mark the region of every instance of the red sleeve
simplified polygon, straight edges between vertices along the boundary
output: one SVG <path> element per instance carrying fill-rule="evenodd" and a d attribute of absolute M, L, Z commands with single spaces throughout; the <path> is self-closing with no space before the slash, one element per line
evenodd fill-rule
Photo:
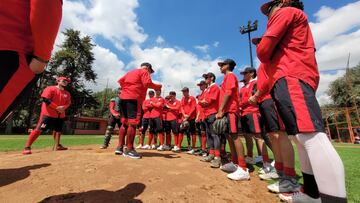
<path fill-rule="evenodd" d="M 142 71 L 142 75 L 141 78 L 142 82 L 145 87 L 157 90 L 161 89 L 162 86 L 159 84 L 154 84 L 151 79 L 150 74 L 148 71 Z"/>
<path fill-rule="evenodd" d="M 54 109 L 55 109 L 59 106 L 58 105 L 51 101 L 52 100 L 54 95 L 51 87 L 46 87 L 43 91 L 41 95 L 42 99 L 43 98 L 49 99 L 51 102 L 48 106 Z"/>
<path fill-rule="evenodd" d="M 250 103 L 248 101 L 249 98 L 246 96 L 244 96 L 248 94 L 244 91 L 245 89 L 246 88 L 241 88 L 240 91 L 240 95 L 242 95 L 240 99 L 239 97 L 239 105 L 241 109 L 245 109 L 246 107 L 250 105 Z"/>
<path fill-rule="evenodd" d="M 31 0 L 30 17 L 30 22 L 34 44 L 34 55 L 46 61 L 50 59 L 53 47 L 59 28 L 62 16 L 62 0 Z"/>
<path fill-rule="evenodd" d="M 273 15 L 270 19 L 268 23 L 267 29 L 262 39 L 258 45 L 256 50 L 259 60 L 264 63 L 268 63 L 270 62 L 273 55 L 274 50 L 279 42 L 280 42 L 282 38 L 287 31 L 293 20 L 295 16 L 291 9 L 283 8 L 282 8 Z"/>
<path fill-rule="evenodd" d="M 119 113 L 116 111 L 115 110 L 115 101 L 110 101 L 109 106 L 110 113 L 115 116 L 116 115 Z"/>
<path fill-rule="evenodd" d="M 153 106 L 157 108 L 160 108 L 164 106 L 164 99 L 161 99 L 161 100 L 155 103 L 153 103 Z"/>
<path fill-rule="evenodd" d="M 233 91 L 236 87 L 236 83 L 237 83 L 235 76 L 236 75 L 230 74 L 232 75 L 229 75 L 225 84 L 224 83 L 225 87 L 224 85 L 225 94 L 231 96 L 233 92 Z"/>
<path fill-rule="evenodd" d="M 122 77 L 118 80 L 118 83 L 122 88 L 125 81 L 125 77 L 126 75 Z"/>

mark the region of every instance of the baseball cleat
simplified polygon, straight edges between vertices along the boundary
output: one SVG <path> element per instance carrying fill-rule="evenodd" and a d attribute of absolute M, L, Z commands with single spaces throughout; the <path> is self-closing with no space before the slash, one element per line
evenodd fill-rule
<path fill-rule="evenodd" d="M 123 153 L 123 148 L 121 147 L 117 147 L 115 151 L 115 155 L 122 155 Z"/>
<path fill-rule="evenodd" d="M 194 154 L 195 153 L 194 149 L 190 149 L 192 150 L 187 151 L 187 154 Z"/>
<path fill-rule="evenodd" d="M 164 151 L 164 149 L 163 145 L 161 145 L 156 149 L 159 151 Z"/>
<path fill-rule="evenodd" d="M 207 155 L 209 156 L 204 157 L 201 159 L 199 160 L 205 162 L 210 162 L 216 157 L 212 154 Z"/>
<path fill-rule="evenodd" d="M 237 165 L 236 165 L 232 162 L 230 162 L 221 166 L 220 167 L 221 170 L 227 173 L 232 173 L 236 171 L 237 169 Z"/>
<path fill-rule="evenodd" d="M 27 155 L 32 154 L 31 149 L 30 147 L 25 147 L 22 153 L 23 155 Z"/>
<path fill-rule="evenodd" d="M 138 153 L 133 149 L 134 150 L 125 151 L 123 154 L 124 157 L 127 157 L 135 159 L 141 159 L 141 155 Z"/>
<path fill-rule="evenodd" d="M 68 148 L 66 147 L 64 147 L 60 144 L 59 144 L 56 149 L 59 150 L 68 150 Z"/>
<path fill-rule="evenodd" d="M 279 194 L 279 197 L 282 201 L 292 203 L 321 203 L 321 199 L 319 198 L 313 198 L 304 193 L 300 191 L 301 192 L 291 193 L 287 193 Z"/>
<path fill-rule="evenodd" d="M 250 178 L 250 176 L 247 168 L 245 171 L 243 168 L 239 167 L 236 168 L 238 169 L 234 172 L 227 175 L 228 178 L 232 180 L 238 181 L 243 180 L 249 180 Z"/>
<path fill-rule="evenodd" d="M 297 192 L 300 190 L 300 186 L 295 178 L 290 177 L 286 177 L 284 176 L 278 181 L 272 184 L 267 186 L 268 190 L 275 193 L 290 193 Z"/>
<path fill-rule="evenodd" d="M 254 165 L 256 164 L 256 161 L 251 157 L 246 157 L 245 160 L 247 164 Z"/>
<path fill-rule="evenodd" d="M 143 146 L 141 144 L 137 146 L 136 149 L 142 149 Z"/>
<path fill-rule="evenodd" d="M 140 148 L 142 149 L 147 149 L 147 150 L 151 149 L 151 146 L 149 145 L 145 145 Z"/>
<path fill-rule="evenodd" d="M 221 158 L 219 157 L 215 157 L 210 163 L 210 167 L 213 168 L 219 168 L 221 164 Z"/>

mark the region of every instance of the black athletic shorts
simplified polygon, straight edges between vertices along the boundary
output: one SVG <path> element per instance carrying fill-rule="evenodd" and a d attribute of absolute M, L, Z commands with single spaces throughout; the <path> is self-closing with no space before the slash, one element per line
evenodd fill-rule
<path fill-rule="evenodd" d="M 149 122 L 150 130 L 149 129 L 150 133 L 154 134 L 155 133 L 159 133 L 163 132 L 163 128 L 164 130 L 162 120 L 159 118 L 150 118 Z"/>
<path fill-rule="evenodd" d="M 31 95 L 31 93 L 40 75 L 35 75 L 30 69 L 28 65 L 33 57 L 29 56 L 26 56 L 15 51 L 0 50 L 0 122 L 7 117 L 11 111 L 15 109 L 21 102 L 26 101 Z"/>
<path fill-rule="evenodd" d="M 289 77 L 285 77 L 278 80 L 274 85 L 271 91 L 271 95 L 275 103 L 278 112 L 285 126 L 286 131 L 288 135 L 295 135 L 299 133 L 325 132 L 325 130 L 320 107 L 317 101 L 314 89 L 309 85 L 302 81 L 296 78 Z"/>
<path fill-rule="evenodd" d="M 62 130 L 63 124 L 65 119 L 63 118 L 56 118 L 50 117 L 43 115 L 41 115 L 39 119 L 39 121 L 35 129 L 43 132 L 47 130 L 53 130 L 57 132 L 61 132 Z"/>
<path fill-rule="evenodd" d="M 206 125 L 205 121 L 199 121 L 201 122 L 197 122 L 196 125 L 196 130 L 198 135 L 200 136 L 202 134 L 200 133 L 206 131 Z"/>
<path fill-rule="evenodd" d="M 243 132 L 244 133 L 254 134 L 258 134 L 261 133 L 261 129 L 262 125 L 261 116 L 257 113 L 250 113 L 243 116 L 241 116 L 240 121 L 241 119 L 241 124 Z"/>
<path fill-rule="evenodd" d="M 149 126 L 150 119 L 148 118 L 142 118 L 142 122 L 141 125 L 142 129 L 142 133 L 144 136 Z"/>
<path fill-rule="evenodd" d="M 133 124 L 138 125 L 140 122 L 141 112 L 141 108 L 138 101 L 134 99 L 121 99 L 120 102 L 121 120 L 122 123 L 125 124 Z"/>
<path fill-rule="evenodd" d="M 177 120 L 174 120 L 170 121 L 164 121 L 164 128 L 166 133 L 169 134 L 171 133 L 171 130 L 173 134 L 178 134 L 179 132 L 179 123 L 178 125 Z"/>
<path fill-rule="evenodd" d="M 259 104 L 259 108 L 262 120 L 264 125 L 265 131 L 266 133 L 282 131 L 284 130 L 284 127 L 276 109 L 274 101 L 271 99 L 267 99 Z"/>
<path fill-rule="evenodd" d="M 108 122 L 108 129 L 110 126 L 113 130 L 117 124 L 119 129 L 121 127 L 121 123 L 120 118 L 116 118 L 112 115 L 109 115 Z"/>

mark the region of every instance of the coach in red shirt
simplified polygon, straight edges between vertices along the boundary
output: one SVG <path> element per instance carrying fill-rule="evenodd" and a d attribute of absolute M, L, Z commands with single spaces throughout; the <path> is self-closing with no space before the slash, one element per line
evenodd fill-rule
<path fill-rule="evenodd" d="M 307 182 L 311 181 L 311 175 L 314 174 L 322 202 L 346 202 L 346 195 L 344 169 L 341 159 L 332 145 L 326 136 L 320 108 L 315 95 L 319 81 L 319 74 L 315 57 L 315 46 L 307 17 L 303 11 L 304 6 L 302 2 L 298 0 L 275 0 L 264 4 L 261 8 L 262 12 L 268 17 L 267 29 L 262 39 L 257 48 L 257 53 L 258 57 L 264 64 L 269 77 L 271 93 L 284 124 L 288 135 L 296 135 L 298 142 L 298 147 L 302 168 L 302 172 L 310 176 L 304 176 L 304 191 L 309 190 Z M 293 195 L 281 195 L 280 198 L 294 198 L 293 202 L 300 198 L 305 199 L 317 199 L 317 194 L 304 193 Z M 283 180 L 279 185 L 279 189 L 284 184 L 288 184 Z"/>
<path fill-rule="evenodd" d="M 57 78 L 57 86 L 52 86 L 46 87 L 43 91 L 41 95 L 42 103 L 40 117 L 38 123 L 36 127 L 30 134 L 23 152 L 24 155 L 31 154 L 31 146 L 33 143 L 44 130 L 50 129 L 55 131 L 54 138 L 57 137 L 54 150 L 66 150 L 67 148 L 63 147 L 60 143 L 60 135 L 62 130 L 63 124 L 65 117 L 65 110 L 70 106 L 71 102 L 71 97 L 69 92 L 64 89 L 71 81 L 67 78 L 62 76 Z"/>
<path fill-rule="evenodd" d="M 57 35 L 62 15 L 62 0 L 11 0 L 9 1 L 1 1 L 0 12 L 0 99 L 1 103 L 0 108 L 0 122 L 4 119 L 11 110 L 15 108 L 17 103 L 27 98 L 36 82 L 38 75 L 44 71 L 46 65 L 50 58 L 54 42 Z"/>
<path fill-rule="evenodd" d="M 139 124 L 141 115 L 141 106 L 146 97 L 146 93 L 148 88 L 159 90 L 162 86 L 159 84 L 154 84 L 152 81 L 150 76 L 154 71 L 151 64 L 146 62 L 141 64 L 140 68 L 130 71 L 127 74 L 120 78 L 118 82 L 122 88 L 122 91 L 120 95 L 121 103 L 120 101 L 121 109 L 121 121 L 123 124 L 120 129 L 119 136 L 120 134 L 119 141 L 121 141 L 123 137 L 127 135 L 127 151 L 122 154 L 127 157 L 140 159 L 142 157 L 137 153 L 133 147 L 134 140 L 136 131 L 136 126 Z M 119 143 L 119 146 L 122 150 L 122 143 Z"/>

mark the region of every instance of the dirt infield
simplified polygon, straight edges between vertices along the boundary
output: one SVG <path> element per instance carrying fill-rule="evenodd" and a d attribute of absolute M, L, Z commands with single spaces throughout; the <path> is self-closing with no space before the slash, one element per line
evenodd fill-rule
<path fill-rule="evenodd" d="M 0 153 L 0 202 L 125 202 L 278 202 L 277 196 L 266 191 L 266 183 L 259 180 L 253 171 L 250 181 L 240 182 L 231 181 L 226 178 L 226 174 L 219 170 L 210 168 L 207 163 L 200 162 L 198 157 L 188 155 L 184 153 L 176 154 L 171 152 L 141 151 L 143 159 L 137 160 L 113 155 L 113 148 L 101 150 L 96 146 L 88 146 L 84 147 L 72 147 L 67 151 L 52 152 L 50 149 L 38 150 L 29 156 L 22 156 L 20 152 Z"/>

